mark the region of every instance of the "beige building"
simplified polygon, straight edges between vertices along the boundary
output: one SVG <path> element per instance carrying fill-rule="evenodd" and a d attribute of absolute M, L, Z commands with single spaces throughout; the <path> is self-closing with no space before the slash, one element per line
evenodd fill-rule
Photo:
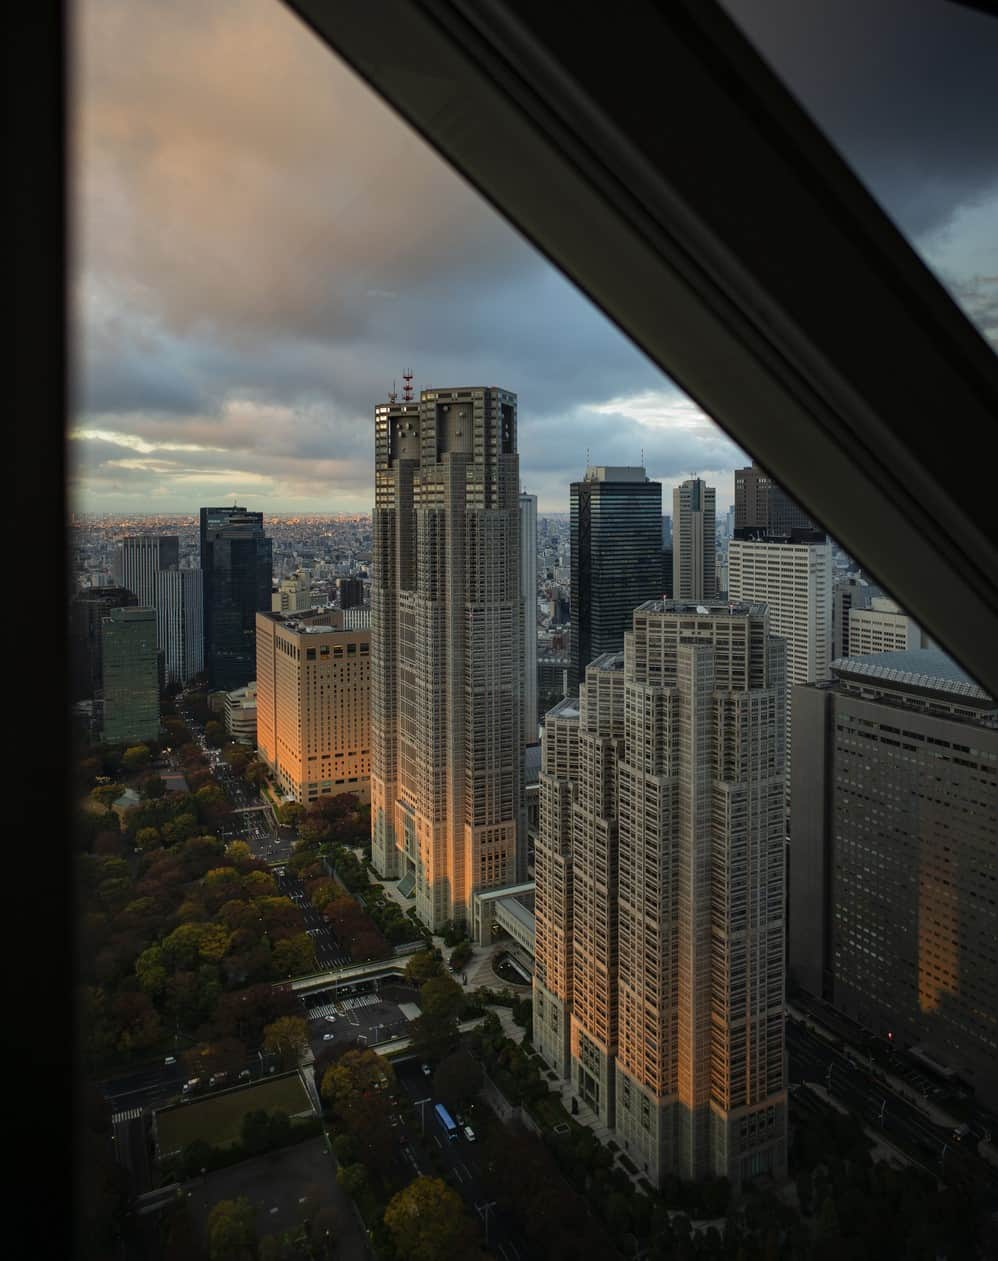
<path fill-rule="evenodd" d="M 674 489 L 672 526 L 673 548 L 673 592 L 676 599 L 712 599 L 716 593 L 716 491 L 699 478 L 693 478 L 685 481 Z"/>
<path fill-rule="evenodd" d="M 892 600 L 884 596 L 873 596 L 867 608 L 851 607 L 848 616 L 848 650 L 850 657 L 886 652 L 903 652 L 932 647 L 931 642 L 918 625 Z"/>
<path fill-rule="evenodd" d="M 235 741 L 249 745 L 255 745 L 257 740 L 257 684 L 254 680 L 245 687 L 226 694 L 225 713 L 225 721 L 226 729 Z"/>
<path fill-rule="evenodd" d="M 289 799 L 305 803 L 320 797 L 351 791 L 366 801 L 370 793 L 370 631 L 341 629 L 341 612 L 328 609 L 303 614 L 258 613 L 256 617 L 257 687 L 257 743 L 260 754 Z"/>
<path fill-rule="evenodd" d="M 783 1036 L 785 888 L 784 799 L 785 644 L 770 632 L 766 610 L 761 605 L 648 602 L 636 610 L 623 657 L 607 654 L 589 666 L 578 702 L 562 702 L 545 720 L 539 832 L 536 847 L 536 946 L 534 1043 L 546 1061 L 567 1078 L 642 1171 L 657 1183 L 669 1172 L 688 1179 L 724 1174 L 736 1185 L 755 1174 L 785 1175 L 787 1158 Z"/>
<path fill-rule="evenodd" d="M 277 588 L 272 594 L 272 611 L 290 613 L 306 611 L 314 605 L 311 592 L 311 577 L 309 573 L 300 570 L 280 580 Z"/>
<path fill-rule="evenodd" d="M 473 387 L 422 391 L 419 400 L 379 405 L 375 417 L 376 486 L 371 587 L 372 859 L 382 876 L 401 877 L 403 890 L 414 894 L 419 918 L 435 929 L 449 920 L 469 921 L 473 893 L 517 883 L 526 873 L 521 705 L 522 598 L 520 593 L 519 494 L 515 395 L 501 389 Z"/>

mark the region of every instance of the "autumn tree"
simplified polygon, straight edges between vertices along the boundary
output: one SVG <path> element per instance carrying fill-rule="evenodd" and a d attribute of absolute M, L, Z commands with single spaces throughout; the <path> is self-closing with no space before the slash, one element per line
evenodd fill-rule
<path fill-rule="evenodd" d="M 420 986 L 433 977 L 443 975 L 443 966 L 439 950 L 434 949 L 419 952 L 411 955 L 406 964 L 404 978 L 413 985 Z"/>
<path fill-rule="evenodd" d="M 474 1254 L 477 1230 L 466 1214 L 460 1196 L 441 1179 L 421 1176 L 397 1193 L 385 1209 L 384 1220 L 401 1261 L 452 1261 Z"/>
<path fill-rule="evenodd" d="M 220 1038 L 212 1041 L 199 1043 L 184 1053 L 182 1059 L 191 1077 L 207 1078 L 216 1073 L 225 1072 L 234 1077 L 245 1065 L 247 1057 L 246 1044 L 235 1038 Z"/>
<path fill-rule="evenodd" d="M 306 1044 L 308 1037 L 307 1023 L 303 1018 L 292 1016 L 284 1016 L 269 1024 L 263 1031 L 263 1048 L 280 1056 L 283 1068 L 296 1064 L 299 1051 Z"/>
<path fill-rule="evenodd" d="M 441 1060 L 433 1077 L 434 1095 L 447 1106 L 455 1108 L 476 1095 L 482 1083 L 483 1074 L 481 1065 L 465 1050 L 459 1050 Z"/>
<path fill-rule="evenodd" d="M 128 748 L 122 756 L 122 765 L 126 771 L 133 773 L 143 769 L 148 766 L 151 759 L 151 755 L 149 747 L 145 745 L 139 745 Z"/>
<path fill-rule="evenodd" d="M 214 1206 L 208 1216 L 207 1229 L 211 1261 L 255 1261 L 256 1245 L 255 1209 L 244 1196 L 236 1200 L 222 1200 Z"/>
<path fill-rule="evenodd" d="M 380 1171 L 388 1170 L 394 1158 L 395 1148 L 390 1120 L 391 1108 L 390 1098 L 398 1083 L 391 1063 L 367 1048 L 347 1052 L 328 1068 L 322 1078 L 320 1092 L 323 1099 L 342 1121 L 357 1142 L 361 1159 Z"/>
<path fill-rule="evenodd" d="M 139 787 L 140 795 L 147 800 L 155 800 L 163 798 L 167 791 L 167 785 L 163 778 L 157 774 L 153 773 L 145 777 Z"/>

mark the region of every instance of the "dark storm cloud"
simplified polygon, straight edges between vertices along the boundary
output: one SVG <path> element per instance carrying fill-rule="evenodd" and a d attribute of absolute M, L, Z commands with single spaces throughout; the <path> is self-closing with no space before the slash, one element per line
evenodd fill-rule
<path fill-rule="evenodd" d="M 998 20 L 971 8 L 944 0 L 722 0 L 723 4 L 903 230 L 914 238 L 941 228 L 959 206 L 994 192 L 998 174 Z"/>
<path fill-rule="evenodd" d="M 73 491 L 81 507 L 156 506 L 188 511 L 205 497 L 235 490 L 271 510 L 367 508 L 372 494 L 372 409 L 411 366 L 417 388 L 448 383 L 503 385 L 519 395 L 521 466 L 525 483 L 549 510 L 567 507 L 568 483 L 582 472 L 588 447 L 594 464 L 646 464 L 651 474 L 670 482 L 695 471 L 713 474 L 723 504 L 741 453 L 584 299 L 488 207 L 280 4 L 270 0 L 82 0 L 77 21 L 75 169 L 77 364 Z M 951 212 L 984 188 L 977 146 L 983 126 L 971 108 L 980 56 L 975 51 L 969 75 L 952 71 L 953 50 L 930 23 L 920 44 L 917 23 L 884 42 L 885 19 L 855 4 L 800 6 L 816 17 L 806 31 L 796 6 L 758 3 L 737 8 L 780 14 L 787 54 L 797 56 L 847 140 L 878 161 L 896 202 L 890 210 L 905 224 L 954 231 Z M 957 274 L 962 266 L 959 238 L 949 252 Z"/>

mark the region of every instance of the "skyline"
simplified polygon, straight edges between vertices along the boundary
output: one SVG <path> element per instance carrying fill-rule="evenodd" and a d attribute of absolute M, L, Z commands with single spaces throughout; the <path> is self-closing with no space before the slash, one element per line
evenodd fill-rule
<path fill-rule="evenodd" d="M 521 399 L 522 484 L 543 513 L 568 510 L 568 485 L 583 474 L 587 447 L 593 464 L 644 465 L 668 496 L 677 483 L 696 473 L 717 487 L 719 512 L 730 506 L 733 471 L 749 458 L 279 4 L 214 0 L 210 7 L 127 5 L 118 0 L 82 0 L 77 27 L 75 160 L 77 369 L 70 445 L 72 507 L 80 512 L 184 512 L 235 497 L 266 513 L 369 512 L 372 502 L 373 412 L 411 367 L 418 391 L 440 382 L 503 383 Z M 841 81 L 817 73 L 808 99 L 806 75 L 792 84 L 907 233 L 950 279 L 957 297 L 998 270 L 985 224 L 998 206 L 998 166 L 975 151 L 975 90 L 980 97 L 979 54 L 951 92 L 926 95 L 898 50 L 886 65 L 864 53 Z M 902 52 L 936 56 L 935 86 L 945 87 L 983 20 L 968 12 L 944 15 L 960 38 L 942 39 L 938 14 L 905 26 Z M 852 39 L 856 22 L 873 38 L 883 19 L 829 10 L 822 45 Z M 766 48 L 767 15 L 749 3 L 730 4 Z M 782 53 L 807 63 L 788 13 L 770 23 L 789 23 Z M 871 127 L 865 109 L 888 102 L 885 125 Z M 927 166 L 939 175 L 929 190 L 911 175 Z"/>

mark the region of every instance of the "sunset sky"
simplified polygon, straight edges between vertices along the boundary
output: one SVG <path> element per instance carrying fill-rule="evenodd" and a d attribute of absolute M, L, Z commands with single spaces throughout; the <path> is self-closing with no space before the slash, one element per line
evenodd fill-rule
<path fill-rule="evenodd" d="M 374 407 L 411 366 L 415 386 L 496 384 L 519 394 L 521 479 L 546 511 L 568 510 L 568 483 L 592 463 L 645 464 L 667 489 L 695 471 L 717 486 L 720 510 L 731 502 L 733 467 L 747 460 L 738 449 L 276 0 L 81 0 L 75 7 L 73 182 L 76 400 L 70 429 L 73 508 L 78 511 L 184 512 L 233 498 L 263 512 L 365 511 L 372 505 Z M 995 144 L 998 22 L 943 0 L 731 0 L 728 5 L 986 335 L 998 339 L 998 148 Z"/>

